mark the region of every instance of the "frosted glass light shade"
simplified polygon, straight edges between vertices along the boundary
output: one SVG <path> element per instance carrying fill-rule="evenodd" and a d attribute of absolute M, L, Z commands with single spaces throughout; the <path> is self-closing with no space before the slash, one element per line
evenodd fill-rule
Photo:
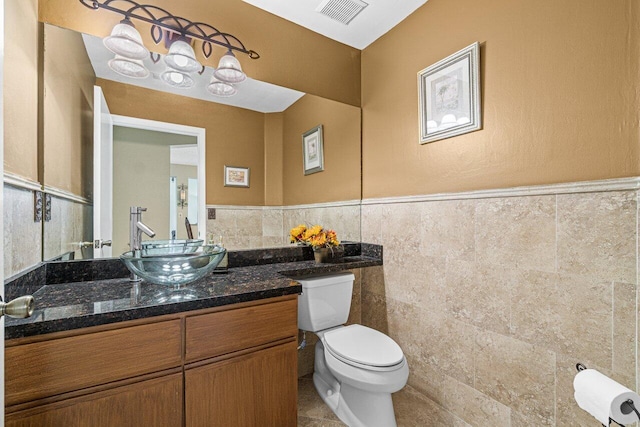
<path fill-rule="evenodd" d="M 176 40 L 171 45 L 168 53 L 164 58 L 166 64 L 173 69 L 187 73 L 194 72 L 200 70 L 203 66 L 196 60 L 193 48 L 188 43 L 182 40 Z"/>
<path fill-rule="evenodd" d="M 108 62 L 108 66 L 115 72 L 119 74 L 127 77 L 136 78 L 145 78 L 149 75 L 149 71 L 144 65 L 141 60 L 138 60 L 126 58 L 119 55 L 117 55 Z"/>
<path fill-rule="evenodd" d="M 242 70 L 241 66 L 238 60 L 230 50 L 226 54 L 222 56 L 219 62 L 218 68 L 215 70 L 214 75 L 219 81 L 227 83 L 238 83 L 243 82 L 246 78 L 246 74 Z"/>
<path fill-rule="evenodd" d="M 186 89 L 190 88 L 194 86 L 194 80 L 189 74 L 182 72 L 178 70 L 169 69 L 161 74 L 161 79 L 166 83 L 172 86 L 177 88 Z"/>
<path fill-rule="evenodd" d="M 103 42 L 106 47 L 115 54 L 128 59 L 140 60 L 146 58 L 149 54 L 149 52 L 142 42 L 142 38 L 131 22 L 127 20 L 123 20 L 113 28 L 111 35 L 105 38 Z"/>
<path fill-rule="evenodd" d="M 230 84 L 219 80 L 213 75 L 207 89 L 210 93 L 216 96 L 223 97 L 229 97 L 234 95 L 237 93 L 237 89 Z"/>

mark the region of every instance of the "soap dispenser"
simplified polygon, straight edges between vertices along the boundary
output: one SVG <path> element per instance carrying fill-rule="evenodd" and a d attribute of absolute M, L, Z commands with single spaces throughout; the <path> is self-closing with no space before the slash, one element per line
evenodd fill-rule
<path fill-rule="evenodd" d="M 228 254 L 226 251 L 223 258 L 218 265 L 214 268 L 213 273 L 228 273 Z M 219 238 L 219 242 L 218 245 L 223 248 L 224 248 L 223 238 L 222 234 Z"/>

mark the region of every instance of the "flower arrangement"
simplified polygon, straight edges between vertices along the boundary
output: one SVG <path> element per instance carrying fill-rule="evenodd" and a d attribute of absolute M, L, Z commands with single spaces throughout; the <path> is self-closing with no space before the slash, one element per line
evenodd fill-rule
<path fill-rule="evenodd" d="M 325 247 L 330 248 L 337 247 L 340 243 L 334 230 L 328 230 L 319 225 L 315 225 L 311 227 L 302 224 L 295 227 L 290 230 L 290 243 L 297 243 L 312 246 L 314 250 Z"/>

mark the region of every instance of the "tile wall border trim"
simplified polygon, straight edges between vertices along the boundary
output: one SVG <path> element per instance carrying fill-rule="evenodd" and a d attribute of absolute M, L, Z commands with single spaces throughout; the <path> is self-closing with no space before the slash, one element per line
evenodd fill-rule
<path fill-rule="evenodd" d="M 36 191 L 42 191 L 42 186 L 40 183 L 24 177 L 14 174 L 8 172 L 4 172 L 3 180 L 5 185 L 8 185 L 22 189 Z"/>
<path fill-rule="evenodd" d="M 87 205 L 92 205 L 92 201 L 89 199 L 84 197 L 78 196 L 72 193 L 53 187 L 48 186 L 44 185 L 44 192 L 53 196 L 59 198 L 79 203 Z"/>
<path fill-rule="evenodd" d="M 4 172 L 3 177 L 3 181 L 5 185 L 9 185 L 18 188 L 31 191 L 40 191 L 58 198 L 69 200 L 71 201 L 88 205 L 92 205 L 92 201 L 90 199 L 76 195 L 72 193 L 54 187 L 43 185 L 36 181 L 14 174 L 8 172 Z"/>
<path fill-rule="evenodd" d="M 358 206 L 361 204 L 361 200 L 357 199 L 352 200 L 340 201 L 330 202 L 310 204 L 306 204 L 285 206 L 281 206 L 281 209 L 286 210 L 308 209 L 321 208 L 341 207 L 352 206 Z"/>
<path fill-rule="evenodd" d="M 426 195 L 406 196 L 362 199 L 362 205 L 427 202 L 432 201 L 460 200 L 494 198 L 551 195 L 585 193 L 619 191 L 627 191 L 640 190 L 640 177 L 634 177 L 630 178 L 624 178 L 601 180 L 564 183 L 496 189 L 480 190 L 463 192 L 441 193 Z"/>
<path fill-rule="evenodd" d="M 276 208 L 280 208 L 281 207 L 267 206 L 254 206 L 246 205 L 248 206 L 240 205 L 221 205 L 207 204 L 205 208 L 213 208 L 221 210 L 264 210 Z"/>
<path fill-rule="evenodd" d="M 356 199 L 354 200 L 309 204 L 282 206 L 254 206 L 232 205 L 206 205 L 207 208 L 212 208 L 224 210 L 275 210 L 273 209 L 282 210 L 312 209 L 317 208 L 342 207 L 349 206 L 357 206 L 361 204 L 360 200 Z"/>

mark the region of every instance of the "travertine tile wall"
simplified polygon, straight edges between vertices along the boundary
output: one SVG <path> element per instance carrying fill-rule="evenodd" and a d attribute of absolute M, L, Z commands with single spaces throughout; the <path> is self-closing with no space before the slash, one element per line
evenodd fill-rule
<path fill-rule="evenodd" d="M 360 205 L 349 204 L 345 206 L 338 205 L 325 207 L 304 206 L 272 207 L 262 207 L 216 206 L 216 220 L 207 220 L 207 234 L 211 233 L 217 242 L 222 234 L 227 249 L 234 250 L 274 247 L 279 247 L 289 245 L 289 230 L 298 224 L 305 223 L 310 225 L 317 224 L 336 230 L 341 241 L 360 241 Z"/>
<path fill-rule="evenodd" d="M 70 252 L 75 252 L 75 259 L 83 259 L 93 257 L 93 251 L 92 247 L 83 247 L 79 244 L 83 242 L 91 242 L 93 234 L 93 221 L 92 206 L 53 196 L 52 199 L 51 220 L 45 223 L 44 228 L 44 259 L 48 260 L 63 254 Z"/>
<path fill-rule="evenodd" d="M 87 258 L 93 254 L 91 248 L 81 249 L 78 243 L 92 240 L 92 206 L 53 196 L 52 201 L 52 219 L 44 224 L 44 240 L 43 236 L 43 223 L 34 221 L 34 191 L 9 185 L 4 185 L 4 271 L 5 278 L 12 276 L 40 262 L 44 253 L 44 259 L 51 259 L 64 253 L 75 251 L 75 259 Z"/>
<path fill-rule="evenodd" d="M 42 223 L 34 221 L 34 198 L 33 191 L 20 188 L 9 185 L 3 185 L 4 208 L 3 212 L 4 228 L 4 273 L 5 279 L 40 262 L 42 255 Z"/>
<path fill-rule="evenodd" d="M 402 346 L 410 364 L 409 384 L 433 402 L 427 409 L 433 413 L 433 419 L 449 419 L 457 425 L 488 426 L 600 426 L 596 420 L 578 408 L 573 399 L 572 383 L 577 361 L 597 369 L 629 387 L 636 390 L 637 366 L 637 325 L 638 194 L 635 190 L 591 193 L 362 205 L 362 241 L 384 244 L 384 267 L 362 269 L 362 323 L 387 332 Z"/>

